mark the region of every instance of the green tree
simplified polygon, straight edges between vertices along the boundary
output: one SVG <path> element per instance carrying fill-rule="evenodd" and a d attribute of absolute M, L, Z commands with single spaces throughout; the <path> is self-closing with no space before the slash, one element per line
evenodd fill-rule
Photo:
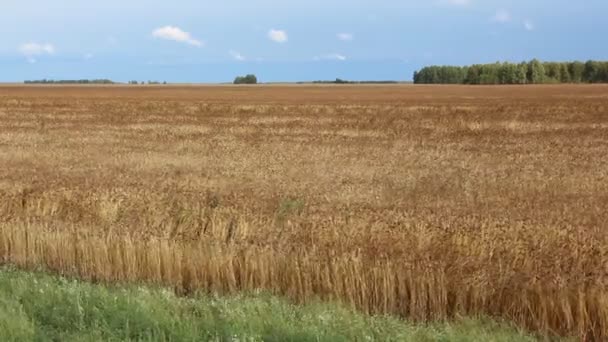
<path fill-rule="evenodd" d="M 569 69 L 567 63 L 560 63 L 560 72 L 561 76 L 560 81 L 562 83 L 568 83 L 572 82 L 572 81 Z"/>
<path fill-rule="evenodd" d="M 601 77 L 601 66 L 600 62 L 592 61 L 591 60 L 586 62 L 584 67 L 583 74 L 583 80 L 584 82 L 595 83 L 600 81 Z"/>
<path fill-rule="evenodd" d="M 576 83 L 580 83 L 583 82 L 583 74 L 585 70 L 585 64 L 581 62 L 577 61 L 574 62 L 570 63 L 569 62 L 568 66 L 570 77 L 572 82 Z"/>
<path fill-rule="evenodd" d="M 528 66 L 526 62 L 523 62 L 517 65 L 517 71 L 516 84 L 526 84 L 528 83 L 527 78 L 527 74 Z"/>
<path fill-rule="evenodd" d="M 528 71 L 527 75 L 528 83 L 535 84 L 542 84 L 544 81 L 545 76 L 545 72 L 543 64 L 537 59 L 534 59 L 528 63 Z"/>
<path fill-rule="evenodd" d="M 604 63 L 600 63 L 600 71 L 599 75 L 598 82 L 608 83 L 608 62 L 602 62 Z"/>
<path fill-rule="evenodd" d="M 518 65 L 511 63 L 504 62 L 500 67 L 499 78 L 500 84 L 519 84 Z"/>
<path fill-rule="evenodd" d="M 239 76 L 235 78 L 234 83 L 235 84 L 256 84 L 259 82 L 258 81 L 256 76 L 252 74 L 249 74 L 245 76 Z"/>
<path fill-rule="evenodd" d="M 482 65 L 481 69 L 480 80 L 480 84 L 499 84 L 500 82 L 499 71 L 500 73 L 501 63 L 496 63 L 494 64 L 490 64 Z"/>
<path fill-rule="evenodd" d="M 481 66 L 479 65 L 472 65 L 472 66 L 468 68 L 465 79 L 465 83 L 475 85 L 480 83 Z"/>
<path fill-rule="evenodd" d="M 547 83 L 559 83 L 561 80 L 561 67 L 559 63 L 551 62 L 547 62 L 549 63 L 544 63 L 543 66 L 545 70 L 545 77 L 544 82 Z"/>

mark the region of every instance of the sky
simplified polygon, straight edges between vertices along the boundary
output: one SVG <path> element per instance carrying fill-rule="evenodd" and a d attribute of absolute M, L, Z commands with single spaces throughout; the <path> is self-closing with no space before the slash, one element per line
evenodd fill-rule
<path fill-rule="evenodd" d="M 327 80 L 338 78 L 353 80 L 411 80 L 414 71 L 425 65 L 440 64 L 463 65 L 501 61 L 520 61 L 535 58 L 554 61 L 599 59 L 608 61 L 608 0 L 423 0 L 225 0 L 219 1 L 197 0 L 0 0 L 0 82 L 20 82 L 27 79 L 79 79 L 106 78 L 122 82 L 131 80 L 205 83 L 230 82 L 238 75 L 253 73 L 263 82 Z"/>

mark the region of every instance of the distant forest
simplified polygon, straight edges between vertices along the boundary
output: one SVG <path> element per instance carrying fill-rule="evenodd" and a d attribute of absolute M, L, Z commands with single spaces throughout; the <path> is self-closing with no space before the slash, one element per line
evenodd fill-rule
<path fill-rule="evenodd" d="M 316 84 L 394 84 L 398 83 L 398 81 L 388 80 L 372 81 L 374 80 L 368 81 L 353 81 L 345 80 L 338 78 L 335 80 L 326 80 L 328 81 L 320 80 L 314 81 L 311 83 Z M 299 82 L 302 83 L 306 83 L 304 82 Z"/>
<path fill-rule="evenodd" d="M 528 62 L 517 63 L 507 63 L 479 64 L 461 67 L 457 66 L 432 66 L 426 67 L 414 73 L 414 84 L 421 84 L 533 84 L 572 83 L 608 83 L 608 62 L 596 61 L 578 62 L 543 62 L 536 59 Z"/>
<path fill-rule="evenodd" d="M 106 79 L 96 79 L 90 80 L 86 79 L 76 80 L 51 80 L 43 79 L 41 80 L 27 80 L 23 82 L 26 84 L 114 84 L 114 82 L 110 80 Z"/>

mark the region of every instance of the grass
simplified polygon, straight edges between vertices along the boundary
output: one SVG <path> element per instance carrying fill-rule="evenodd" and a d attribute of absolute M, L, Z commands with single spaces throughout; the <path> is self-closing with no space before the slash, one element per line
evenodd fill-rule
<path fill-rule="evenodd" d="M 260 289 L 302 305 L 317 300 L 335 302 L 371 315 L 390 315 L 414 322 L 444 321 L 465 317 L 496 317 L 546 336 L 573 336 L 586 341 L 608 340 L 608 234 L 604 234 L 608 216 L 608 157 L 608 85 L 572 85 L 520 87 L 394 86 L 141 87 L 0 87 L 0 261 L 28 270 L 43 269 L 96 282 L 139 282 L 172 288 L 179 294 L 218 293 L 228 296 Z"/>
<path fill-rule="evenodd" d="M 225 297 L 200 295 L 187 298 L 177 297 L 167 289 L 136 286 L 101 286 L 36 272 L 30 273 L 3 267 L 0 271 L 0 340 L 5 341 L 230 341 L 443 341 L 535 341 L 535 339 L 512 328 L 487 320 L 472 320 L 462 319 L 452 323 L 429 325 L 414 325 L 389 317 L 369 317 L 330 303 L 316 303 L 303 306 L 297 306 L 267 294 L 256 294 Z"/>

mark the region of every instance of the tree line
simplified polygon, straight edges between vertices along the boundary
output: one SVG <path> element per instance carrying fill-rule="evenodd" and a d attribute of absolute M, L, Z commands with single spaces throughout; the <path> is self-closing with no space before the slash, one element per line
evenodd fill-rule
<path fill-rule="evenodd" d="M 27 80 L 23 82 L 26 84 L 114 84 L 114 82 L 108 79 L 96 79 L 90 80 L 86 79 L 76 80 L 51 80 L 44 79 L 40 80 Z"/>
<path fill-rule="evenodd" d="M 147 81 L 147 84 L 151 85 L 158 85 L 162 84 L 163 85 L 167 85 L 167 83 L 168 82 L 164 81 L 162 83 L 158 81 L 149 81 L 151 80 Z M 141 83 L 138 82 L 140 81 L 134 80 L 128 82 L 129 85 L 136 85 L 141 84 L 142 85 L 146 84 L 144 81 L 141 81 Z"/>
<path fill-rule="evenodd" d="M 387 80 L 373 81 L 375 80 L 367 81 L 353 81 L 345 80 L 338 78 L 335 79 L 337 80 L 318 80 L 311 82 L 314 84 L 395 84 L 399 82 L 391 80 Z M 298 82 L 303 84 L 307 82 L 305 82 Z"/>
<path fill-rule="evenodd" d="M 455 66 L 428 66 L 414 73 L 414 84 L 420 84 L 533 84 L 568 83 L 608 83 L 608 62 L 596 61 L 591 60 L 586 62 L 575 61 L 571 62 L 542 62 L 536 59 L 526 62 L 519 63 L 499 62 L 491 64 L 477 64 L 463 67 Z"/>

